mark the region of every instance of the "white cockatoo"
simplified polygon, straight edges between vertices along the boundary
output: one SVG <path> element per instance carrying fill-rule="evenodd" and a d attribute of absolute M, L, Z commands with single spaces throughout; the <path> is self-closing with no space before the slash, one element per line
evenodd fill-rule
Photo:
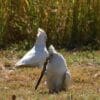
<path fill-rule="evenodd" d="M 24 66 L 28 66 L 31 67 L 29 66 L 35 67 L 35 66 L 39 67 L 43 67 L 43 65 L 46 59 L 49 55 L 46 47 L 46 41 L 47 37 L 46 33 L 43 29 L 39 28 L 38 27 L 38 31 L 37 38 L 35 44 L 32 49 L 27 52 L 22 59 L 18 61 L 15 65 L 17 67 Z"/>
<path fill-rule="evenodd" d="M 71 78 L 70 71 L 68 69 L 66 62 L 64 58 L 61 54 L 57 52 L 53 46 L 52 44 L 51 47 L 50 45 L 48 52 L 49 50 L 49 61 L 46 68 L 46 74 L 47 82 L 47 86 L 49 90 L 50 93 L 57 92 L 64 90 L 66 91 L 68 89 L 70 82 Z"/>

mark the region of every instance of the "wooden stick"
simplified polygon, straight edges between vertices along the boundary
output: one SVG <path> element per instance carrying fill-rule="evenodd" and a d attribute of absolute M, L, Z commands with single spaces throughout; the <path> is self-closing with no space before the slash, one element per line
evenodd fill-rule
<path fill-rule="evenodd" d="M 44 64 L 40 77 L 37 82 L 36 86 L 35 87 L 35 91 L 37 89 L 41 81 L 44 74 L 46 70 L 46 66 L 48 62 L 49 58 L 47 58 L 45 63 Z"/>

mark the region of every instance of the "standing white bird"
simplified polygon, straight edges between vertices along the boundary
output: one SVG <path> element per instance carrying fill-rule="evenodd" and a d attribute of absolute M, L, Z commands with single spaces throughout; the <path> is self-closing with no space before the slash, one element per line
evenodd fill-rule
<path fill-rule="evenodd" d="M 69 70 L 68 70 L 66 62 L 63 56 L 55 50 L 55 48 L 51 45 L 49 48 L 49 56 L 50 54 L 49 58 L 49 62 L 48 62 L 46 71 L 47 77 L 46 75 L 47 81 L 47 85 L 50 93 L 57 92 L 64 90 L 66 91 L 68 88 L 70 83 L 71 77 Z"/>
<path fill-rule="evenodd" d="M 47 37 L 46 32 L 42 29 L 38 28 L 38 32 L 36 42 L 33 48 L 26 53 L 22 59 L 18 61 L 15 65 L 16 67 L 25 66 L 29 66 L 36 67 L 34 66 L 41 67 L 42 67 L 46 59 L 49 55 L 46 47 L 46 41 Z"/>

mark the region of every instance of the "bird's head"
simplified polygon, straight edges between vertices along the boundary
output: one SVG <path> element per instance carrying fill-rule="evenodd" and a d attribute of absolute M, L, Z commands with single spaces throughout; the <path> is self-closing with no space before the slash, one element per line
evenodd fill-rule
<path fill-rule="evenodd" d="M 42 29 L 40 28 L 38 28 L 38 30 L 36 42 L 37 45 L 45 45 L 46 44 L 47 36 L 46 32 Z"/>
<path fill-rule="evenodd" d="M 44 41 L 46 41 L 47 37 L 47 35 L 45 31 L 43 29 L 39 28 L 38 27 L 38 31 L 37 38 L 42 39 Z"/>
<path fill-rule="evenodd" d="M 57 52 L 54 46 L 52 45 L 49 46 L 49 50 L 48 50 L 50 55 L 55 54 L 53 53 L 57 53 Z"/>

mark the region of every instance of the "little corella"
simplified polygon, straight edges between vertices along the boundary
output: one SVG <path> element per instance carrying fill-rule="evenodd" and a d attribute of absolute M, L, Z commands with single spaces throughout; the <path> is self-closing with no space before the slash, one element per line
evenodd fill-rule
<path fill-rule="evenodd" d="M 49 50 L 49 60 L 46 68 L 46 72 L 47 86 L 49 90 L 50 93 L 52 93 L 56 92 L 57 93 L 63 90 L 66 91 L 69 87 L 71 79 L 70 71 L 69 70 L 67 66 L 67 64 L 65 58 L 61 55 L 63 54 L 58 53 L 55 49 L 53 45 L 50 46 L 48 52 Z"/>
<path fill-rule="evenodd" d="M 22 67 L 27 66 L 31 67 L 29 66 L 34 67 L 43 67 L 43 65 L 46 59 L 49 55 L 46 47 L 46 43 L 47 37 L 46 33 L 43 29 L 39 28 L 38 29 L 37 38 L 35 44 L 32 49 L 27 52 L 15 65 L 17 67 Z"/>
<path fill-rule="evenodd" d="M 63 56 L 61 55 L 63 54 L 58 53 L 55 49 L 53 45 L 52 44 L 49 48 L 49 56 L 46 60 L 44 64 L 43 69 L 39 78 L 35 87 L 35 91 L 37 89 L 40 83 L 43 76 L 44 75 L 46 75 L 47 86 L 49 90 L 50 93 L 54 93 L 55 91 L 57 93 L 64 90 L 65 91 L 68 89 L 71 82 L 71 75 L 69 70 L 68 69 L 67 64 Z"/>

